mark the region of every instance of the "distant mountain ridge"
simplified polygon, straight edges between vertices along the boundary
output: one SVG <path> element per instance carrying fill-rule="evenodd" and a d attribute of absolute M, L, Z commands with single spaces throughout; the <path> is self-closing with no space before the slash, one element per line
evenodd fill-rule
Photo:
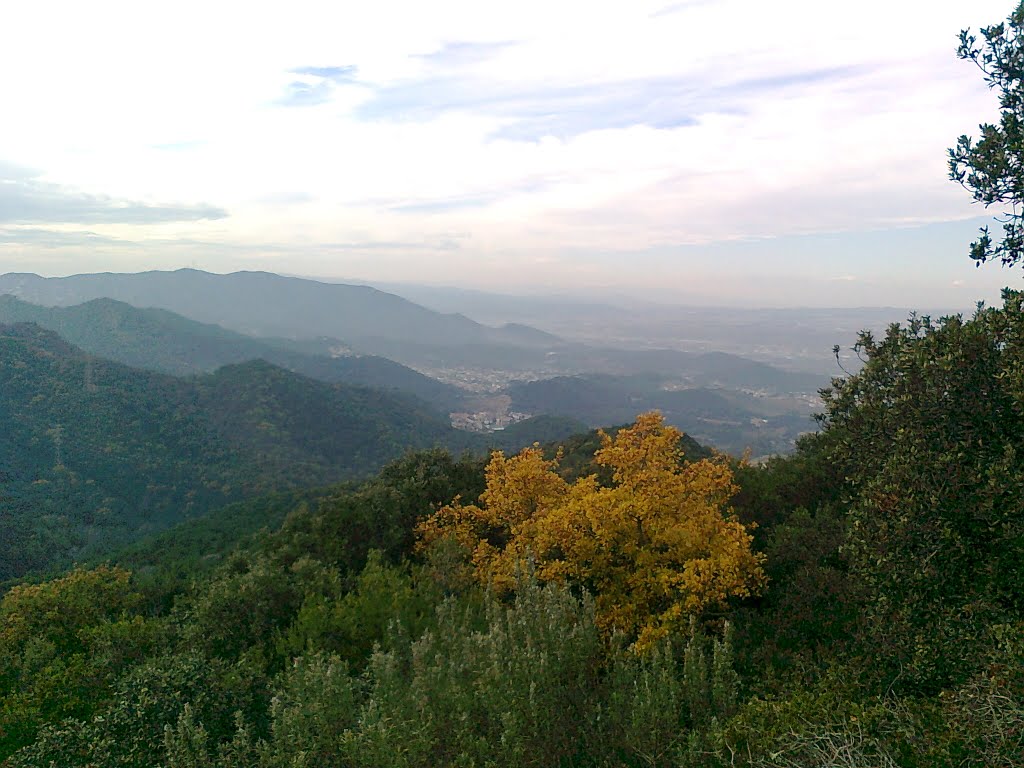
<path fill-rule="evenodd" d="M 26 302 L 12 295 L 0 295 L 0 323 L 32 322 L 56 333 L 84 351 L 134 367 L 175 375 L 189 375 L 212 372 L 221 366 L 259 359 L 318 380 L 396 390 L 417 396 L 445 412 L 457 409 L 466 393 L 454 386 L 437 381 L 398 363 L 376 356 L 330 356 L 330 348 L 338 343 L 325 339 L 297 342 L 287 339 L 258 339 L 212 324 L 204 324 L 163 309 L 142 309 L 114 299 L 102 298 L 71 306 L 42 306 Z"/>
<path fill-rule="evenodd" d="M 468 344 L 523 344 L 542 339 L 548 344 L 558 338 L 534 329 L 488 327 L 459 314 L 443 314 L 368 286 L 320 282 L 262 272 L 239 272 L 223 275 L 192 269 L 135 273 L 99 273 L 47 279 L 34 274 L 10 273 L 0 276 L 0 291 L 30 302 L 50 306 L 69 306 L 100 298 L 113 298 L 137 307 L 166 309 L 204 323 L 212 323 L 252 336 L 298 338 L 331 335 L 357 347 L 375 339 L 445 346 Z"/>
<path fill-rule="evenodd" d="M 465 368 L 526 372 L 537 378 L 595 372 L 622 375 L 652 373 L 685 377 L 692 386 L 720 386 L 788 392 L 812 392 L 829 382 L 826 376 L 791 372 L 731 354 L 686 352 L 667 348 L 619 348 L 572 343 L 527 325 L 512 323 L 496 328 L 477 323 L 460 314 L 442 314 L 367 286 L 325 283 L 258 272 L 239 272 L 222 276 L 189 269 L 172 272 L 112 273 L 46 278 L 28 274 L 0 275 L 0 294 L 8 293 L 31 303 L 65 307 L 105 296 L 139 307 L 163 308 L 202 323 L 213 323 L 244 334 L 293 340 L 292 350 L 311 352 L 311 339 L 332 338 L 355 349 L 425 370 Z M 299 365 L 273 357 L 274 362 L 305 372 Z"/>

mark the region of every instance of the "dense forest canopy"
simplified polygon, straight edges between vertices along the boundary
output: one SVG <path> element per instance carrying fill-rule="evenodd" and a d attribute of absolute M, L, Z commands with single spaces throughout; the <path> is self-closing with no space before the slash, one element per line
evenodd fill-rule
<path fill-rule="evenodd" d="M 34 324 L 0 326 L 0 467 L 5 479 L 0 505 L 7 529 L 0 541 L 0 581 L 89 558 L 236 500 L 275 491 L 328 484 L 368 476 L 410 449 L 443 446 L 455 452 L 482 452 L 490 445 L 516 449 L 537 440 L 556 439 L 578 430 L 580 425 L 565 419 L 537 418 L 495 436 L 474 435 L 451 428 L 447 418 L 423 401 L 403 393 L 311 379 L 260 360 L 228 365 L 208 375 L 186 379 L 139 370 L 86 354 Z"/>

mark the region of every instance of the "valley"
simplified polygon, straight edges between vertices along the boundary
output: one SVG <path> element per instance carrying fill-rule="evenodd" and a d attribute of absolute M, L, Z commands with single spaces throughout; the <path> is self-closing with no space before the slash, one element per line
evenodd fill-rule
<path fill-rule="evenodd" d="M 673 425 L 726 452 L 760 458 L 791 451 L 798 436 L 812 430 L 817 390 L 828 383 L 828 376 L 783 368 L 727 352 L 686 350 L 678 337 L 657 336 L 666 346 L 658 347 L 651 339 L 631 344 L 609 333 L 600 345 L 571 341 L 521 322 L 536 305 L 506 298 L 503 317 L 513 318 L 495 326 L 484 325 L 457 311 L 438 312 L 370 287 L 318 282 L 263 273 L 212 274 L 191 270 L 130 275 L 86 275 L 46 279 L 31 275 L 0 275 L 0 322 L 34 322 L 62 334 L 91 353 L 152 370 L 179 375 L 211 372 L 220 366 L 258 358 L 320 381 L 378 387 L 415 396 L 445 415 L 452 426 L 478 433 L 492 433 L 537 416 L 567 417 L 593 427 L 624 423 L 642 409 L 659 408 Z M 579 319 L 579 307 L 568 301 L 563 319 L 577 317 L 577 334 L 589 324 Z M 558 393 L 569 385 L 580 388 L 585 405 Z M 551 304 L 541 305 L 536 320 L 550 319 Z M 483 310 L 479 299 L 470 309 Z"/>

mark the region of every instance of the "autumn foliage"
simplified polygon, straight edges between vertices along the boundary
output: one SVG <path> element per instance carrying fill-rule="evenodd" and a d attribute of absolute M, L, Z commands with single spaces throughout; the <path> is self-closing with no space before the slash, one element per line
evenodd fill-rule
<path fill-rule="evenodd" d="M 596 596 L 598 621 L 602 629 L 635 638 L 638 649 L 648 647 L 655 639 L 686 626 L 690 617 L 722 606 L 729 598 L 753 595 L 763 586 L 762 556 L 751 549 L 752 537 L 730 511 L 728 504 L 736 490 L 731 469 L 724 460 L 704 460 L 684 465 L 678 445 L 681 434 L 674 428 L 665 426 L 659 413 L 648 413 L 612 438 L 605 434 L 595 460 L 612 471 L 612 486 L 603 488 L 593 475 L 569 484 L 557 474 L 557 459 L 547 461 L 538 447 L 528 448 L 510 459 L 496 451 L 486 470 L 487 487 L 477 504 L 454 503 L 440 509 L 418 527 L 422 548 L 440 541 L 455 541 L 464 550 L 477 580 L 501 593 L 513 589 L 525 562 L 532 561 L 538 579 L 582 585 Z"/>

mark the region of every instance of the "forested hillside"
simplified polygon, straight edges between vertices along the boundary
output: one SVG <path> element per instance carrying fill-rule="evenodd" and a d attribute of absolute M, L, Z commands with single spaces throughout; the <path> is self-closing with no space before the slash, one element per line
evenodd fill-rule
<path fill-rule="evenodd" d="M 277 489 L 314 486 L 368 475 L 407 450 L 442 445 L 454 451 L 483 451 L 488 444 L 517 448 L 536 439 L 549 439 L 573 432 L 576 424 L 542 419 L 521 424 L 515 432 L 492 439 L 451 429 L 446 418 L 415 397 L 368 388 L 316 381 L 261 361 L 225 367 L 210 375 L 184 379 L 138 370 L 82 353 L 57 336 L 30 324 L 0 326 L 0 467 L 5 479 L 2 500 L 6 523 L 0 546 L 0 580 L 86 557 L 240 498 Z"/>
<path fill-rule="evenodd" d="M 56 563 L 63 563 L 93 545 L 120 541 L 129 531 L 153 528 L 205 511 L 243 493 L 269 489 L 277 481 L 260 477 L 245 452 L 217 438 L 198 407 L 194 386 L 182 380 L 134 370 L 83 355 L 52 334 L 31 325 L 5 326 L 0 333 L 0 418 L 4 426 L 0 438 L 0 465 L 5 473 L 4 498 L 6 533 L 1 542 L 0 573 L 4 579 Z"/>

